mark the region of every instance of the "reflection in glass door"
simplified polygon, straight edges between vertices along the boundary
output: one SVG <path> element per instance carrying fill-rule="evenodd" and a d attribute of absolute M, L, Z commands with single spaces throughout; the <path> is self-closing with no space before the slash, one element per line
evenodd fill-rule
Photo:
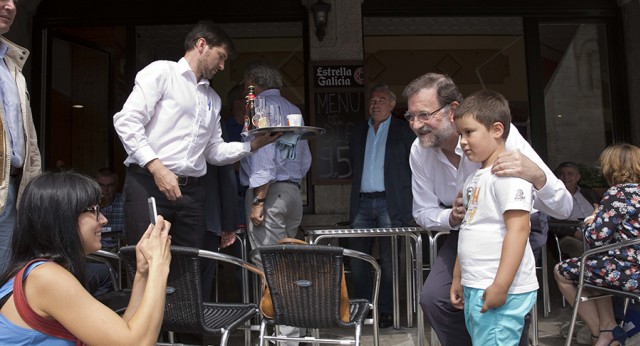
<path fill-rule="evenodd" d="M 51 47 L 51 66 L 54 66 L 51 73 L 51 87 L 48 97 L 50 101 L 50 117 L 45 165 L 45 169 L 65 170 L 72 169 L 91 175 L 101 167 L 108 166 L 109 150 L 108 130 L 111 119 L 108 111 L 109 79 L 109 53 L 63 39 L 54 36 Z"/>
<path fill-rule="evenodd" d="M 604 24 L 596 23 L 580 23 L 574 24 L 546 23 L 539 25 L 540 51 L 540 62 L 544 94 L 544 103 L 549 166 L 553 168 L 563 161 L 573 161 L 593 167 L 602 149 L 613 141 L 613 121 L 609 66 L 607 54 L 606 29 Z"/>

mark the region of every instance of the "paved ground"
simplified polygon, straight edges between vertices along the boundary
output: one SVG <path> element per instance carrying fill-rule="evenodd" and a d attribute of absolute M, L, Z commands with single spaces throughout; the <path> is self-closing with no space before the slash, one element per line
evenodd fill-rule
<path fill-rule="evenodd" d="M 538 306 L 539 316 L 539 346 L 557 346 L 564 345 L 565 340 L 561 335 L 561 327 L 569 321 L 571 312 L 570 307 L 563 308 L 562 303 L 561 296 L 556 286 L 554 281 L 550 281 L 550 296 L 552 306 L 550 315 L 545 318 L 542 313 L 542 296 L 540 293 Z M 405 305 L 403 301 L 401 304 L 401 314 L 403 318 L 400 329 L 389 328 L 380 330 L 380 345 L 394 345 L 404 346 L 415 345 L 417 336 L 414 317 L 414 327 L 410 328 L 406 328 L 404 309 Z M 363 330 L 362 345 L 373 345 L 372 331 L 371 326 L 365 326 Z M 229 341 L 228 345 L 244 345 L 244 334 L 237 332 Z M 321 335 L 331 336 L 340 335 L 350 335 L 346 332 L 331 330 L 321 331 Z M 428 323 L 425 326 L 425 346 L 430 346 L 430 329 Z M 253 331 L 253 344 L 256 345 L 258 333 Z M 210 344 L 217 344 L 219 341 L 212 339 Z M 574 346 L 579 344 L 574 342 Z"/>
<path fill-rule="evenodd" d="M 551 305 L 551 312 L 548 317 L 544 317 L 542 311 L 542 295 L 539 291 L 538 304 L 538 309 L 539 317 L 538 321 L 539 331 L 539 346 L 560 346 L 565 344 L 565 339 L 561 334 L 562 326 L 568 324 L 571 313 L 571 309 L 567 304 L 567 307 L 562 307 L 562 298 L 553 278 L 551 274 L 549 286 Z M 414 316 L 414 328 L 406 328 L 405 299 L 401 303 L 401 311 L 402 321 L 400 329 L 389 328 L 380 330 L 380 345 L 384 346 L 389 345 L 394 345 L 404 346 L 415 345 L 417 336 Z M 363 331 L 362 344 L 368 346 L 373 344 L 372 331 L 371 326 L 364 326 Z M 244 334 L 240 332 L 236 332 L 230 339 L 228 345 L 236 345 L 240 346 L 244 345 Z M 332 330 L 321 331 L 321 335 L 331 336 L 332 335 L 353 335 L 351 331 L 347 332 Z M 424 346 L 435 346 L 430 343 L 430 329 L 428 324 L 425 325 Z M 635 338 L 627 340 L 627 345 L 640 345 L 640 333 Z M 257 345 L 258 332 L 252 332 L 252 344 Z M 233 277 L 233 272 L 226 272 L 224 267 L 222 273 L 227 277 Z M 225 282 L 222 286 L 229 287 L 236 287 L 233 283 Z M 220 342 L 216 339 L 209 340 L 210 344 L 216 345 Z M 584 345 L 577 342 L 574 336 L 573 345 Z M 553 260 L 549 259 L 549 266 L 552 266 Z M 589 335 L 585 335 L 587 342 L 589 341 Z M 404 292 L 404 287 L 402 287 L 400 292 Z M 540 277 L 538 282 L 542 282 Z M 221 292 L 227 290 L 221 289 Z M 529 333 L 531 338 L 532 332 Z M 404 282 L 402 278 L 400 282 Z"/>

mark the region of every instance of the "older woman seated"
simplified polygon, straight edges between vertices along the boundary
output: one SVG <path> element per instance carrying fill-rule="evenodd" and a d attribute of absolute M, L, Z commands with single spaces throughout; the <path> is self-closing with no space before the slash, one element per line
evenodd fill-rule
<path fill-rule="evenodd" d="M 602 153 L 599 160 L 604 176 L 612 187 L 604 194 L 599 206 L 592 215 L 585 219 L 584 238 L 592 248 L 636 238 L 640 233 L 639 213 L 640 209 L 640 148 L 627 144 L 617 144 L 606 148 Z M 595 285 L 638 292 L 638 276 L 640 247 L 634 246 L 601 253 L 585 264 L 585 281 Z M 594 345 L 609 345 L 617 341 L 623 345 L 627 334 L 616 323 L 610 297 L 608 297 L 589 301 L 580 304 L 578 313 L 591 331 Z M 563 260 L 555 268 L 555 276 L 560 290 L 569 302 L 573 302 L 577 291 L 574 282 L 578 280 L 580 269 L 580 257 Z"/>

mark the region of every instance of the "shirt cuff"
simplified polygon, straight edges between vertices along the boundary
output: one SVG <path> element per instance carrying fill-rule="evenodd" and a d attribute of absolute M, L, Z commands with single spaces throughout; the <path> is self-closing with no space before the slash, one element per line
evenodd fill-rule
<path fill-rule="evenodd" d="M 251 151 L 251 143 L 250 141 L 248 142 L 243 142 L 243 151 L 248 152 L 250 153 Z"/>
<path fill-rule="evenodd" d="M 146 146 L 139 148 L 133 156 L 138 164 L 142 167 L 145 167 L 147 163 L 157 158 L 158 157 L 156 153 L 154 152 L 150 146 Z"/>
<path fill-rule="evenodd" d="M 535 185 L 534 188 L 535 192 L 536 190 L 536 198 L 544 200 L 553 200 L 556 194 L 556 190 L 551 186 L 550 185 L 548 180 L 547 182 L 543 187 L 543 188 L 539 190 L 535 189 Z"/>

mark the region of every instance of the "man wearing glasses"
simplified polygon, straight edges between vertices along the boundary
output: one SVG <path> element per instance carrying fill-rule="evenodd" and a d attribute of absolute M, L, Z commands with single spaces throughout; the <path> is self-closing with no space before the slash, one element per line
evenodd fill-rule
<path fill-rule="evenodd" d="M 408 110 L 405 117 L 418 137 L 411 148 L 410 163 L 412 172 L 413 208 L 413 217 L 420 226 L 432 230 L 451 231 L 438 253 L 438 257 L 423 286 L 420 303 L 427 318 L 442 344 L 460 346 L 472 344 L 466 328 L 463 311 L 452 307 L 450 300 L 450 290 L 454 265 L 457 254 L 458 228 L 466 212 L 462 205 L 461 188 L 468 175 L 478 168 L 479 164 L 468 160 L 459 145 L 459 137 L 453 121 L 454 111 L 462 100 L 462 96 L 457 87 L 448 76 L 434 73 L 428 73 L 412 81 L 404 90 L 403 96 L 407 98 Z M 515 176 L 526 180 L 534 184 L 536 199 L 533 207 L 560 219 L 569 217 L 572 207 L 572 198 L 562 182 L 556 177 L 512 124 L 504 153 L 499 156 L 492 169 L 493 173 L 499 176 Z M 528 328 L 525 324 L 521 344 L 528 345 Z"/>

